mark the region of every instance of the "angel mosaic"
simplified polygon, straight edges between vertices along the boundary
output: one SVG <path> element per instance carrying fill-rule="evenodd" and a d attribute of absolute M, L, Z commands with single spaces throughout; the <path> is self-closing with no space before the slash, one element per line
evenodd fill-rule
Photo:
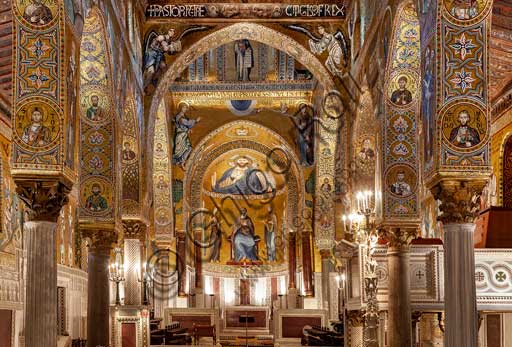
<path fill-rule="evenodd" d="M 327 50 L 328 56 L 324 64 L 333 75 L 337 75 L 341 73 L 343 69 L 347 64 L 349 59 L 349 45 L 342 31 L 338 29 L 334 34 L 327 31 L 324 26 L 320 25 L 317 27 L 317 31 L 320 37 L 317 37 L 306 28 L 298 25 L 288 25 L 287 27 L 292 30 L 300 32 L 307 35 L 310 38 L 308 42 L 311 52 L 318 56 Z"/>
<path fill-rule="evenodd" d="M 188 118 L 187 113 L 189 109 L 188 104 L 183 103 L 180 107 L 178 114 L 174 117 L 175 129 L 173 141 L 173 150 L 172 163 L 175 165 L 179 165 L 183 167 L 193 149 L 190 139 L 190 132 L 195 125 L 200 121 L 200 116 L 196 119 L 192 119 Z"/>
<path fill-rule="evenodd" d="M 175 28 L 171 28 L 164 34 L 159 34 L 152 30 L 147 37 L 146 41 L 143 65 L 143 70 L 144 86 L 147 86 L 151 83 L 155 83 L 160 73 L 166 69 L 167 65 L 165 61 L 165 54 L 172 55 L 182 51 L 182 40 L 185 36 L 197 31 L 202 31 L 210 28 L 207 26 L 199 26 L 197 25 L 186 28 L 177 38 Z"/>

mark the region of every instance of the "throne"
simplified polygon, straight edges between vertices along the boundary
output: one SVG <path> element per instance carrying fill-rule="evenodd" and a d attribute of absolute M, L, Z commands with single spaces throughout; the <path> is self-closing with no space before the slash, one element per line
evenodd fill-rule
<path fill-rule="evenodd" d="M 237 230 L 236 230 L 232 232 L 232 234 L 226 239 L 230 242 L 231 246 L 231 257 L 229 262 L 228 260 L 228 264 L 233 265 L 237 265 L 241 263 L 241 262 L 236 261 L 235 256 L 235 252 L 234 241 L 236 237 L 236 235 L 241 231 Z M 255 249 L 256 256 L 258 257 L 258 260 L 254 261 L 254 260 L 250 261 L 250 263 L 255 264 L 259 264 L 262 262 L 259 260 L 259 244 L 261 240 L 260 236 L 256 235 L 254 235 Z M 243 262 L 246 263 L 248 262 Z"/>

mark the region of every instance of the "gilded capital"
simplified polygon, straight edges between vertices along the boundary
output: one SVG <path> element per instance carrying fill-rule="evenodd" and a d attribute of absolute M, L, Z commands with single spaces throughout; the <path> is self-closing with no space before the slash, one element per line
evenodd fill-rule
<path fill-rule="evenodd" d="M 320 253 L 322 259 L 327 259 L 331 257 L 331 249 L 322 249 L 321 248 Z"/>
<path fill-rule="evenodd" d="M 90 247 L 90 251 L 101 250 L 110 251 L 112 248 L 112 244 L 117 243 L 117 234 L 112 230 L 96 229 L 98 230 L 88 229 L 82 229 L 81 232 L 83 238 L 87 238 L 91 240 Z"/>
<path fill-rule="evenodd" d="M 407 251 L 413 239 L 417 238 L 417 232 L 415 229 L 399 228 L 393 228 L 389 229 L 379 231 L 379 236 L 384 239 L 388 241 L 388 247 L 391 249 L 395 249 L 405 251 Z"/>
<path fill-rule="evenodd" d="M 347 314 L 347 318 L 349 322 L 350 326 L 355 327 L 359 326 L 363 326 L 364 320 L 364 311 L 360 310 L 356 311 L 348 311 Z"/>
<path fill-rule="evenodd" d="M 440 200 L 441 203 L 439 207 L 441 213 L 438 218 L 443 224 L 456 223 L 474 223 L 479 213 L 479 201 L 480 195 L 486 182 L 484 179 L 477 180 L 446 180 L 439 183 L 431 189 L 433 195 L 435 199 Z"/>
<path fill-rule="evenodd" d="M 139 220 L 133 220 L 129 219 L 131 220 L 122 220 L 124 240 L 125 239 L 138 239 L 144 242 L 146 230 L 146 224 Z"/>
<path fill-rule="evenodd" d="M 71 189 L 56 179 L 47 180 L 27 179 L 16 180 L 16 191 L 20 198 L 25 203 L 25 221 L 44 221 L 56 223 L 61 209 L 68 201 L 68 195 Z"/>

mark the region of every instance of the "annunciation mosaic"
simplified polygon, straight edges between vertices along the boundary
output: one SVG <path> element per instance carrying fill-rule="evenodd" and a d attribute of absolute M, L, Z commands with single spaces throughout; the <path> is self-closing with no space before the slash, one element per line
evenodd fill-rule
<path fill-rule="evenodd" d="M 167 124 L 165 104 L 162 102 L 159 106 L 155 121 L 155 130 L 153 150 L 153 189 L 155 233 L 158 237 L 159 234 L 173 235 L 172 224 L 173 217 L 171 187 L 174 194 L 178 192 L 171 185 L 171 165 L 169 151 L 168 124 Z"/>

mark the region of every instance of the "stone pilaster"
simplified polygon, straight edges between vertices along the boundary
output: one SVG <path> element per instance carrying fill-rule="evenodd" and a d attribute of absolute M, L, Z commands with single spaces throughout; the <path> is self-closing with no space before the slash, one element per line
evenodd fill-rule
<path fill-rule="evenodd" d="M 142 300 L 142 268 L 142 245 L 145 239 L 146 225 L 139 220 L 123 220 L 124 248 L 125 289 L 125 305 L 140 305 Z"/>
<path fill-rule="evenodd" d="M 441 201 L 440 207 L 441 213 L 439 220 L 443 221 L 445 257 L 444 271 L 445 279 L 445 347 L 451 347 L 462 346 L 477 347 L 477 334 L 478 318 L 476 302 L 476 291 L 474 275 L 475 271 L 474 260 L 474 245 L 473 234 L 475 227 L 475 221 L 479 212 L 479 197 L 485 184 L 485 180 L 477 179 L 473 180 L 450 180 L 442 181 L 431 189 L 435 198 Z"/>
<path fill-rule="evenodd" d="M 387 253 L 388 265 L 388 274 L 389 278 L 388 283 L 388 323 L 389 347 L 408 347 L 412 346 L 412 329 L 410 295 L 410 286 L 409 265 L 410 243 L 416 236 L 416 230 L 396 228 L 385 231 L 383 236 L 389 241 Z"/>
<path fill-rule="evenodd" d="M 88 299 L 87 322 L 87 342 L 88 346 L 109 346 L 109 307 L 110 303 L 109 294 L 109 275 L 110 253 L 112 249 L 112 244 L 117 241 L 117 236 L 112 230 L 83 230 L 83 235 L 91 240 L 88 257 Z"/>
<path fill-rule="evenodd" d="M 16 180 L 17 192 L 20 198 L 25 204 L 25 212 L 24 235 L 26 242 L 27 264 L 25 323 L 25 346 L 30 347 L 46 346 L 53 347 L 57 346 L 57 277 L 55 229 L 60 210 L 67 202 L 67 196 L 70 188 L 55 180 Z"/>

